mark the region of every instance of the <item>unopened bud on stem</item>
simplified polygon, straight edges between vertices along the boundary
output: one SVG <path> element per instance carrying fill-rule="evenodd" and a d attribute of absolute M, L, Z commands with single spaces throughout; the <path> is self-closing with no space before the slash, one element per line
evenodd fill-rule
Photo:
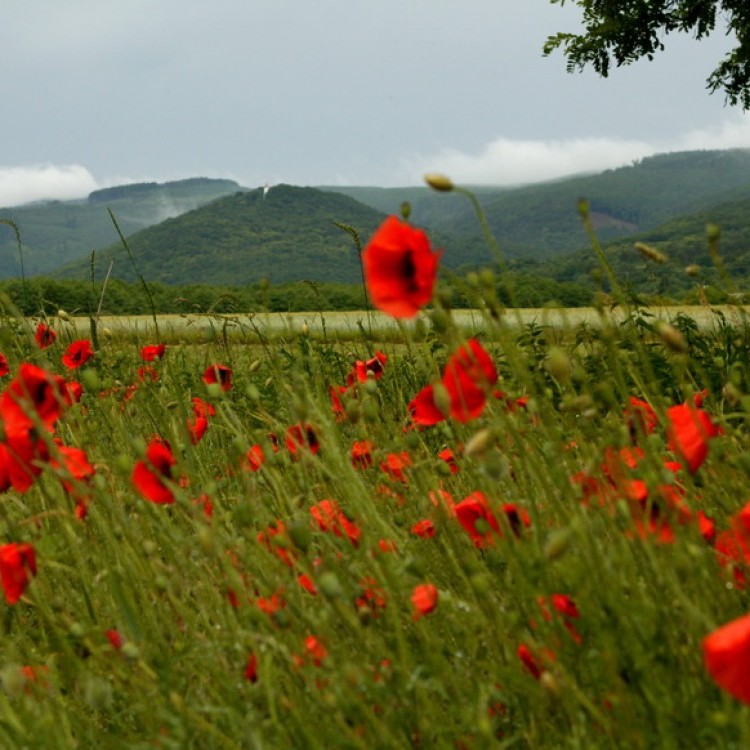
<path fill-rule="evenodd" d="M 434 190 L 442 192 L 451 192 L 454 188 L 454 184 L 447 176 L 436 173 L 429 173 L 424 176 L 425 183 Z"/>

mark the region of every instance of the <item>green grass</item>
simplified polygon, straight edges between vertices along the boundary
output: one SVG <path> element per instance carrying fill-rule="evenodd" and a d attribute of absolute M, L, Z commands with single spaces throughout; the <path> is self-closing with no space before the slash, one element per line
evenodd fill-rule
<path fill-rule="evenodd" d="M 409 429 L 407 403 L 437 375 L 468 333 L 440 307 L 418 327 L 406 325 L 394 336 L 369 339 L 366 326 L 340 338 L 331 314 L 323 337 L 317 316 L 307 316 L 310 334 L 284 320 L 270 336 L 244 323 L 224 338 L 218 319 L 196 339 L 189 327 L 159 326 L 169 344 L 155 382 L 138 381 L 139 349 L 156 335 L 139 319 L 108 339 L 100 322 L 100 349 L 81 371 L 67 372 L 59 362 L 67 343 L 88 333 L 57 320 L 58 341 L 43 352 L 34 347 L 27 327 L 6 319 L 1 343 L 14 375 L 24 360 L 80 380 L 85 393 L 56 426 L 62 444 L 82 448 L 97 471 L 77 492 L 90 495 L 85 521 L 74 516 L 75 499 L 60 486 L 67 473 L 47 464 L 29 492 L 8 491 L 3 497 L 0 542 L 28 542 L 36 547 L 38 571 L 19 604 L 0 604 L 0 746 L 40 748 L 502 747 L 523 748 L 743 748 L 750 744 L 749 711 L 717 688 L 702 666 L 701 641 L 713 628 L 748 611 L 748 594 L 737 588 L 693 523 L 681 525 L 663 508 L 676 537 L 670 545 L 637 533 L 639 517 L 620 484 L 605 503 L 584 502 L 573 476 L 583 471 L 602 482 L 606 451 L 632 445 L 624 410 L 631 395 L 648 400 L 660 418 L 655 432 L 634 438 L 646 455 L 633 473 L 654 492 L 664 482 L 680 485 L 690 511 L 704 510 L 722 530 L 747 500 L 749 329 L 737 318 L 711 313 L 715 324 L 703 328 L 684 314 L 674 320 L 687 350 L 668 349 L 645 310 L 620 319 L 607 314 L 597 324 L 522 325 L 476 312 L 476 329 L 501 374 L 497 385 L 508 398 L 530 397 L 526 409 L 510 409 L 503 399 L 490 398 L 481 416 L 464 424 L 451 419 L 422 430 Z M 667 474 L 666 408 L 708 388 L 704 407 L 723 429 L 697 473 Z M 132 471 L 155 433 L 170 441 L 175 458 L 172 506 L 151 504 L 132 486 Z M 458 501 L 483 491 L 501 522 L 493 545 L 480 550 L 443 504 L 430 501 L 442 490 Z M 389 356 L 382 377 L 356 385 L 343 397 L 347 418 L 338 422 L 332 411 L 327 387 L 344 384 L 354 359 L 368 360 L 379 347 Z M 317 527 L 309 509 L 326 499 L 333 499 L 362 531 L 358 545 Z M 302 421 L 316 426 L 321 452 L 295 459 L 283 445 L 286 429 Z M 192 446 L 185 425 L 196 395 L 216 406 L 204 439 Z M 538 598 L 570 595 L 580 612 L 573 638 L 562 615 L 544 618 Z M 440 595 L 435 610 L 416 621 L 410 597 L 416 584 L 435 584 Z M 200 377 L 212 362 L 232 367 L 235 385 L 226 394 L 205 385 Z M 373 466 L 354 468 L 348 453 L 356 440 L 373 441 Z M 528 513 L 530 525 L 515 536 L 500 509 L 509 502 Z M 381 469 L 389 454 L 410 456 L 403 482 Z M 243 455 L 258 443 L 269 458 L 257 473 L 242 468 Z M 523 643 L 537 656 L 539 680 L 524 668 L 516 652 Z M 288 530 L 267 548 L 257 538 L 280 520 Z M 437 454 L 447 446 L 456 452 L 460 471 L 454 475 Z M 434 538 L 419 538 L 410 529 L 427 518 L 435 525 Z M 304 645 L 312 635 L 328 652 L 318 663 Z M 257 658 L 257 683 L 243 676 L 251 654 Z M 314 597 L 297 582 L 304 573 L 319 592 Z M 114 628 L 125 643 L 118 651 L 105 635 Z M 274 594 L 285 604 L 271 615 L 264 612 Z M 290 567 L 272 550 L 277 542 L 294 562 Z M 280 436 L 280 451 L 272 453 L 269 432 Z M 203 495 L 210 497 L 214 514 L 206 518 Z M 26 665 L 37 670 L 33 681 L 19 671 Z"/>

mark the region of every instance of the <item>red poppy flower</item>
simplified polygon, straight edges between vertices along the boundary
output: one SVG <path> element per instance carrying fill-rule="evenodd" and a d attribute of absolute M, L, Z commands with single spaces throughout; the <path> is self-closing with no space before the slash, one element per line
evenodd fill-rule
<path fill-rule="evenodd" d="M 207 417 L 215 416 L 216 410 L 212 404 L 198 397 L 192 397 L 191 402 L 193 412 L 196 417 Z"/>
<path fill-rule="evenodd" d="M 367 469 L 372 465 L 373 461 L 371 454 L 375 447 L 372 441 L 366 440 L 362 441 L 356 441 L 352 446 L 350 454 L 352 465 L 358 469 Z"/>
<path fill-rule="evenodd" d="M 287 603 L 283 597 L 283 591 L 281 589 L 271 594 L 269 597 L 257 597 L 255 601 L 256 606 L 263 612 L 268 615 L 271 616 L 280 610 L 285 608 Z"/>
<path fill-rule="evenodd" d="M 9 363 L 5 355 L 0 353 L 0 377 L 4 377 L 10 373 L 10 368 Z"/>
<path fill-rule="evenodd" d="M 435 610 L 438 603 L 439 593 L 437 587 L 430 583 L 415 585 L 411 595 L 411 601 L 414 608 L 413 618 L 415 621 Z"/>
<path fill-rule="evenodd" d="M 256 654 L 252 653 L 251 652 L 244 670 L 244 678 L 252 683 L 256 683 L 258 680 L 257 667 L 258 669 L 258 660 Z"/>
<path fill-rule="evenodd" d="M 416 229 L 394 216 L 389 216 L 373 236 L 361 255 L 367 289 L 374 306 L 395 318 L 411 318 L 426 304 L 431 300 L 436 280 L 440 252 L 432 253 L 428 236 L 422 230 Z"/>
<path fill-rule="evenodd" d="M 270 525 L 266 530 L 258 533 L 257 538 L 258 542 L 270 552 L 278 557 L 287 567 L 292 567 L 294 563 L 294 557 L 289 548 L 291 545 L 291 541 L 287 532 L 285 524 L 281 520 L 277 520 L 274 524 Z"/>
<path fill-rule="evenodd" d="M 461 422 L 466 422 L 481 415 L 491 387 L 498 379 L 496 368 L 490 356 L 477 339 L 471 339 L 466 346 L 460 347 L 451 357 L 445 367 L 442 380 L 451 397 L 450 413 L 452 417 Z"/>
<path fill-rule="evenodd" d="M 630 397 L 629 401 L 629 405 L 625 410 L 625 416 L 627 420 L 632 441 L 635 443 L 639 436 L 651 434 L 656 428 L 658 423 L 658 419 L 656 414 L 652 407 L 644 400 L 634 397 Z"/>
<path fill-rule="evenodd" d="M 360 612 L 369 614 L 376 620 L 382 611 L 387 607 L 387 597 L 385 592 L 375 578 L 367 576 L 361 580 L 362 591 L 355 601 L 357 607 Z"/>
<path fill-rule="evenodd" d="M 62 362 L 68 369 L 77 369 L 86 363 L 94 354 L 91 343 L 88 339 L 74 341 L 70 344 L 62 358 Z"/>
<path fill-rule="evenodd" d="M 298 575 L 297 580 L 300 586 L 310 594 L 317 597 L 318 592 L 316 587 L 313 581 L 307 574 L 302 573 Z"/>
<path fill-rule="evenodd" d="M 51 467 L 61 471 L 61 481 L 66 492 L 76 495 L 76 488 L 73 482 L 80 483 L 88 483 L 96 473 L 95 468 L 89 461 L 85 451 L 76 447 L 63 445 L 56 438 L 57 452 L 61 461 L 57 461 L 57 457 L 53 457 L 50 462 Z"/>
<path fill-rule="evenodd" d="M 328 651 L 321 641 L 316 637 L 312 635 L 308 635 L 305 640 L 305 655 L 315 666 L 320 667 L 323 661 L 328 655 Z"/>
<path fill-rule="evenodd" d="M 330 531 L 336 536 L 341 537 L 346 536 L 353 545 L 357 546 L 361 535 L 361 531 L 358 526 L 347 517 L 335 501 L 326 499 L 310 508 L 310 512 L 317 524 L 320 530 L 325 532 Z"/>
<path fill-rule="evenodd" d="M 162 359 L 165 353 L 166 348 L 166 344 L 160 344 L 156 345 L 147 345 L 142 348 L 140 353 L 142 360 L 147 362 L 154 361 L 157 359 Z"/>
<path fill-rule="evenodd" d="M 411 533 L 422 538 L 431 538 L 435 536 L 436 532 L 435 526 L 432 520 L 428 519 L 424 519 L 411 526 Z"/>
<path fill-rule="evenodd" d="M 81 384 L 77 381 L 68 381 L 65 385 L 66 390 L 69 398 L 70 403 L 79 403 L 83 395 L 83 388 Z"/>
<path fill-rule="evenodd" d="M 369 372 L 373 375 L 376 380 L 382 376 L 387 359 L 387 355 L 380 351 L 377 351 L 374 357 L 366 361 L 357 360 L 352 370 L 347 377 L 347 385 L 350 386 L 357 382 L 366 382 Z"/>
<path fill-rule="evenodd" d="M 153 367 L 149 366 L 142 366 L 137 369 L 137 377 L 139 381 L 144 383 L 149 382 L 156 382 L 159 380 L 160 376 L 159 372 Z"/>
<path fill-rule="evenodd" d="M 22 432 L 14 428 L 14 432 L 6 434 L 6 443 L 0 443 L 0 491 L 5 491 L 11 486 L 18 492 L 24 493 L 32 487 L 36 478 L 41 474 L 43 466 L 49 459 L 48 447 L 45 441 L 37 438 L 33 429 L 29 427 Z"/>
<path fill-rule="evenodd" d="M 316 455 L 319 451 L 319 443 L 317 434 L 313 426 L 307 423 L 290 426 L 287 430 L 285 437 L 285 445 L 287 449 L 292 455 L 296 457 L 304 450 L 308 450 L 312 455 Z"/>
<path fill-rule="evenodd" d="M 172 489 L 168 486 L 165 480 L 172 480 L 172 468 L 177 462 L 172 453 L 171 448 L 167 442 L 157 437 L 152 440 L 147 448 L 146 455 L 146 460 L 136 462 L 132 476 L 132 481 L 135 487 L 145 500 L 158 504 L 172 504 L 175 499 Z"/>
<path fill-rule="evenodd" d="M 29 575 L 36 576 L 36 557 L 34 548 L 31 544 L 23 543 L 11 543 L 0 546 L 0 582 L 3 588 L 6 601 L 10 606 L 16 604 L 24 593 L 30 581 Z"/>
<path fill-rule="evenodd" d="M 346 413 L 340 397 L 348 391 L 347 386 L 337 386 L 331 385 L 329 388 L 329 393 L 331 400 L 332 410 L 339 420 L 344 420 Z"/>
<path fill-rule="evenodd" d="M 541 676 L 542 670 L 530 648 L 525 644 L 521 643 L 518 647 L 517 652 L 519 659 L 528 673 L 538 680 Z"/>
<path fill-rule="evenodd" d="M 531 526 L 531 519 L 526 511 L 511 503 L 502 505 L 503 511 L 514 535 L 519 538 L 522 530 Z"/>
<path fill-rule="evenodd" d="M 750 705 L 750 615 L 745 615 L 721 627 L 707 636 L 703 641 L 703 654 L 705 666 L 713 679 L 720 687 L 742 702 Z"/>
<path fill-rule="evenodd" d="M 457 463 L 455 454 L 450 448 L 446 448 L 437 453 L 438 457 L 448 465 L 450 469 L 451 474 L 455 474 L 459 472 L 460 469 Z"/>
<path fill-rule="evenodd" d="M 36 328 L 35 335 L 35 340 L 40 349 L 44 349 L 50 346 L 55 342 L 57 335 L 54 330 L 42 322 L 39 322 Z"/>
<path fill-rule="evenodd" d="M 500 535 L 501 531 L 497 519 L 490 508 L 487 500 L 482 492 L 478 491 L 473 493 L 459 503 L 454 506 L 454 512 L 460 524 L 470 535 L 475 546 L 479 548 L 490 546 L 494 543 L 494 535 Z"/>
<path fill-rule="evenodd" d="M 108 629 L 105 634 L 111 646 L 118 651 L 121 650 L 124 642 L 122 635 L 118 630 L 114 629 Z"/>
<path fill-rule="evenodd" d="M 407 451 L 402 451 L 400 454 L 392 453 L 387 454 L 385 461 L 381 462 L 380 466 L 381 470 L 394 480 L 404 483 L 408 483 L 408 478 L 404 472 L 406 468 L 412 465 L 411 459 Z"/>
<path fill-rule="evenodd" d="M 414 424 L 422 426 L 430 426 L 439 423 L 445 419 L 445 415 L 436 405 L 434 401 L 434 390 L 433 385 L 427 385 L 408 403 L 407 408 Z"/>
<path fill-rule="evenodd" d="M 205 371 L 202 379 L 207 385 L 216 384 L 220 386 L 221 390 L 226 392 L 232 388 L 232 383 L 233 373 L 232 369 L 224 365 L 218 364 L 211 364 Z"/>
<path fill-rule="evenodd" d="M 246 453 L 242 461 L 242 468 L 254 472 L 259 471 L 265 461 L 265 456 L 262 447 L 258 444 L 254 444 Z"/>
<path fill-rule="evenodd" d="M 669 447 L 685 461 L 691 474 L 695 473 L 708 455 L 708 441 L 719 434 L 720 430 L 711 420 L 708 414 L 704 411 L 686 404 L 669 407 L 667 415 L 670 424 L 668 430 Z"/>
<path fill-rule="evenodd" d="M 714 548 L 719 562 L 722 566 L 730 567 L 736 584 L 740 588 L 746 588 L 750 579 L 750 502 L 732 518 L 731 528 L 719 534 L 716 538 Z"/>
<path fill-rule="evenodd" d="M 186 428 L 188 432 L 190 441 L 192 445 L 197 445 L 203 438 L 208 428 L 208 420 L 204 417 L 196 417 L 196 418 L 186 420 Z"/>
<path fill-rule="evenodd" d="M 63 378 L 53 375 L 34 365 L 24 362 L 20 367 L 17 375 L 9 384 L 0 398 L 0 415 L 7 435 L 17 430 L 23 432 L 35 426 L 35 420 L 31 415 L 40 421 L 46 430 L 51 431 L 64 410 L 71 402 Z"/>

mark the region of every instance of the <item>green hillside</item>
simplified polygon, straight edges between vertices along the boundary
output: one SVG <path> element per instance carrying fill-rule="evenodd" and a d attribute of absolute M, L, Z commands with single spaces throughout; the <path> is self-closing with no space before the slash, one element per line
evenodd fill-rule
<path fill-rule="evenodd" d="M 16 207 L 0 209 L 0 218 L 12 220 L 18 225 L 24 245 L 24 262 L 26 275 L 48 274 L 60 265 L 89 255 L 92 250 L 112 243 L 117 236 L 108 213 L 108 207 L 113 210 L 124 233 L 129 234 L 205 204 L 219 197 L 242 189 L 235 181 L 204 178 L 195 178 L 165 183 L 145 183 L 115 187 L 92 192 L 85 200 L 40 202 Z M 0 225 L 0 278 L 20 277 L 20 265 L 15 235 L 10 227 Z"/>
<path fill-rule="evenodd" d="M 361 276 L 352 239 L 333 223 L 337 221 L 355 226 L 365 241 L 383 219 L 382 214 L 346 196 L 310 188 L 279 185 L 272 188 L 264 198 L 262 189 L 236 193 L 129 236 L 128 243 L 140 271 L 147 280 L 171 284 L 246 284 L 264 278 L 274 283 L 306 279 L 355 283 Z M 110 258 L 114 258 L 113 277 L 132 281 L 135 277 L 132 265 L 120 243 L 115 243 L 99 253 L 97 263 L 102 271 L 106 270 Z M 69 265 L 60 271 L 60 276 L 83 278 L 88 272 L 88 261 Z"/>
<path fill-rule="evenodd" d="M 652 229 L 678 216 L 694 212 L 724 201 L 750 195 L 750 150 L 736 149 L 720 151 L 697 151 L 662 154 L 642 159 L 632 165 L 595 174 L 575 177 L 513 189 L 483 188 L 476 191 L 495 235 L 508 256 L 520 258 L 543 258 L 573 250 L 587 244 L 576 209 L 577 201 L 583 196 L 591 203 L 593 220 L 600 238 L 605 241 Z M 459 195 L 433 192 L 424 187 L 418 194 L 405 189 L 336 188 L 372 205 L 385 206 L 390 193 L 393 212 L 404 197 L 412 201 L 414 221 L 431 229 L 465 237 L 477 236 L 478 230 L 476 218 L 467 200 Z"/>
<path fill-rule="evenodd" d="M 750 196 L 719 204 L 673 220 L 651 230 L 631 236 L 624 240 L 612 241 L 604 244 L 605 253 L 618 276 L 629 288 L 641 294 L 670 296 L 680 298 L 698 285 L 713 285 L 730 291 L 750 288 Z M 518 267 L 559 281 L 592 286 L 592 270 L 598 267 L 595 255 L 590 246 L 540 263 L 520 263 Z M 719 230 L 718 250 L 730 281 L 729 288 L 711 257 L 707 232 L 708 226 L 716 226 Z M 642 242 L 651 246 L 667 257 L 667 262 L 660 264 L 646 258 L 634 248 L 635 242 Z M 698 266 L 692 270 L 695 275 L 688 275 L 684 269 L 689 266 Z"/>

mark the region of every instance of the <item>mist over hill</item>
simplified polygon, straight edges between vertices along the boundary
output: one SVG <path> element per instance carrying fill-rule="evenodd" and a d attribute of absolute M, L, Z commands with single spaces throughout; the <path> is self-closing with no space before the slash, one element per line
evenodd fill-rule
<path fill-rule="evenodd" d="M 58 267 L 74 259 L 88 257 L 93 250 L 106 246 L 118 238 L 108 211 L 112 209 L 123 232 L 127 235 L 205 204 L 219 197 L 243 189 L 233 180 L 202 178 L 192 178 L 184 180 L 162 183 L 144 183 L 120 186 L 94 191 L 86 199 L 71 201 L 48 201 L 7 208 L 0 208 L 0 218 L 13 221 L 19 229 L 23 243 L 24 269 L 27 275 L 49 275 Z M 15 235 L 10 226 L 0 226 L 0 279 L 21 276 L 21 268 Z"/>
<path fill-rule="evenodd" d="M 329 187 L 323 189 L 276 185 L 267 191 L 244 188 L 234 181 L 199 178 L 175 182 L 124 185 L 93 192 L 85 201 L 53 202 L 0 210 L 0 216 L 15 221 L 22 233 L 26 274 L 88 279 L 91 255 L 95 249 L 97 271 L 103 275 L 112 260 L 112 277 L 130 281 L 137 277 L 113 227 L 108 211 L 114 213 L 145 279 L 170 284 L 243 285 L 265 279 L 275 284 L 300 280 L 358 283 L 361 275 L 352 239 L 334 223 L 351 224 L 365 243 L 386 213 L 398 213 L 404 200 L 411 204 L 411 222 L 428 229 L 434 246 L 443 249 L 442 262 L 447 267 L 466 269 L 492 265 L 493 259 L 479 231 L 477 218 L 467 197 L 454 193 L 437 193 L 427 188 Z M 665 244 L 670 255 L 683 264 L 705 263 L 705 223 L 726 224 L 721 250 L 727 254 L 727 264 L 743 280 L 750 272 L 744 238 L 750 234 L 750 149 L 659 154 L 617 169 L 516 188 L 481 186 L 474 190 L 511 268 L 544 289 L 543 278 L 577 286 L 565 299 L 581 299 L 581 288 L 593 289 L 590 272 L 595 264 L 577 208 L 580 197 L 588 200 L 596 233 L 628 280 L 655 293 L 687 290 L 694 282 L 675 271 L 655 270 L 631 249 L 634 239 Z M 0 225 L 0 278 L 20 276 L 19 256 L 12 228 Z M 713 270 L 704 268 L 705 279 L 715 281 Z"/>

